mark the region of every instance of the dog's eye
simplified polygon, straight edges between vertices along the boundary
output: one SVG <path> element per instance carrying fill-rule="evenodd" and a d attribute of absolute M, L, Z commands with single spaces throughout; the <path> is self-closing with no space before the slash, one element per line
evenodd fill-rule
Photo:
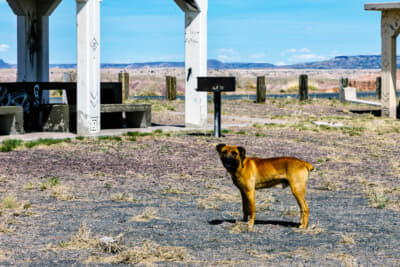
<path fill-rule="evenodd" d="M 226 149 L 225 151 L 222 151 L 223 156 L 224 155 L 228 154 L 227 153 Z"/>
<path fill-rule="evenodd" d="M 236 157 L 237 155 L 237 153 L 236 152 L 232 152 L 232 156 Z"/>

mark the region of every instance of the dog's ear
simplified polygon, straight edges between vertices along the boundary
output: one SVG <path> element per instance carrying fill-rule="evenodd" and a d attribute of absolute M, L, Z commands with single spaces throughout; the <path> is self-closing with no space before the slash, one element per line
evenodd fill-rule
<path fill-rule="evenodd" d="M 244 167 L 243 162 L 246 156 L 246 152 L 245 148 L 241 147 L 238 147 L 239 155 L 240 155 L 240 159 L 242 167 L 242 168 Z"/>
<path fill-rule="evenodd" d="M 241 147 L 238 147 L 239 155 L 240 153 L 240 158 L 243 160 L 246 156 L 246 152 L 245 148 Z"/>
<path fill-rule="evenodd" d="M 222 149 L 222 148 L 226 146 L 225 144 L 219 144 L 216 146 L 216 150 L 220 153 Z"/>

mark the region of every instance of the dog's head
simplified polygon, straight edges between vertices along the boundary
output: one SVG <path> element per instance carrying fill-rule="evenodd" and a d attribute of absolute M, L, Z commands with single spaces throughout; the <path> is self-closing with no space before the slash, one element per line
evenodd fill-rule
<path fill-rule="evenodd" d="M 220 144 L 216 146 L 216 148 L 220 156 L 220 158 L 224 166 L 227 170 L 231 172 L 235 172 L 239 167 L 243 168 L 243 162 L 246 156 L 246 152 L 244 148 L 242 147 L 232 146 L 228 146 L 224 144 Z"/>

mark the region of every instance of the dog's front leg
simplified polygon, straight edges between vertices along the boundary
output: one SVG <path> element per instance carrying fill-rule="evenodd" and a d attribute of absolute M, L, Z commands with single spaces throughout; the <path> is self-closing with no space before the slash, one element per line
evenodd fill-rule
<path fill-rule="evenodd" d="M 244 195 L 247 202 L 246 204 L 247 204 L 245 208 L 247 212 L 247 216 L 250 216 L 249 225 L 252 228 L 254 225 L 256 216 L 255 213 L 256 208 L 255 207 L 255 191 L 254 189 L 252 190 L 244 191 Z"/>
<path fill-rule="evenodd" d="M 243 221 L 246 222 L 248 221 L 249 212 L 248 208 L 249 206 L 249 202 L 247 197 L 244 191 L 240 189 L 242 200 L 243 217 Z"/>

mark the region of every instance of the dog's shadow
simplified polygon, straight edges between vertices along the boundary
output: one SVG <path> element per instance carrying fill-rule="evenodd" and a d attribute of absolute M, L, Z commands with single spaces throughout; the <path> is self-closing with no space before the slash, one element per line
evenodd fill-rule
<path fill-rule="evenodd" d="M 286 227 L 298 228 L 301 225 L 298 223 L 285 221 L 271 220 L 255 220 L 255 225 L 278 225 Z M 211 225 L 219 225 L 225 223 L 229 223 L 234 224 L 239 221 L 231 219 L 218 219 L 216 220 L 212 220 L 207 222 Z"/>

